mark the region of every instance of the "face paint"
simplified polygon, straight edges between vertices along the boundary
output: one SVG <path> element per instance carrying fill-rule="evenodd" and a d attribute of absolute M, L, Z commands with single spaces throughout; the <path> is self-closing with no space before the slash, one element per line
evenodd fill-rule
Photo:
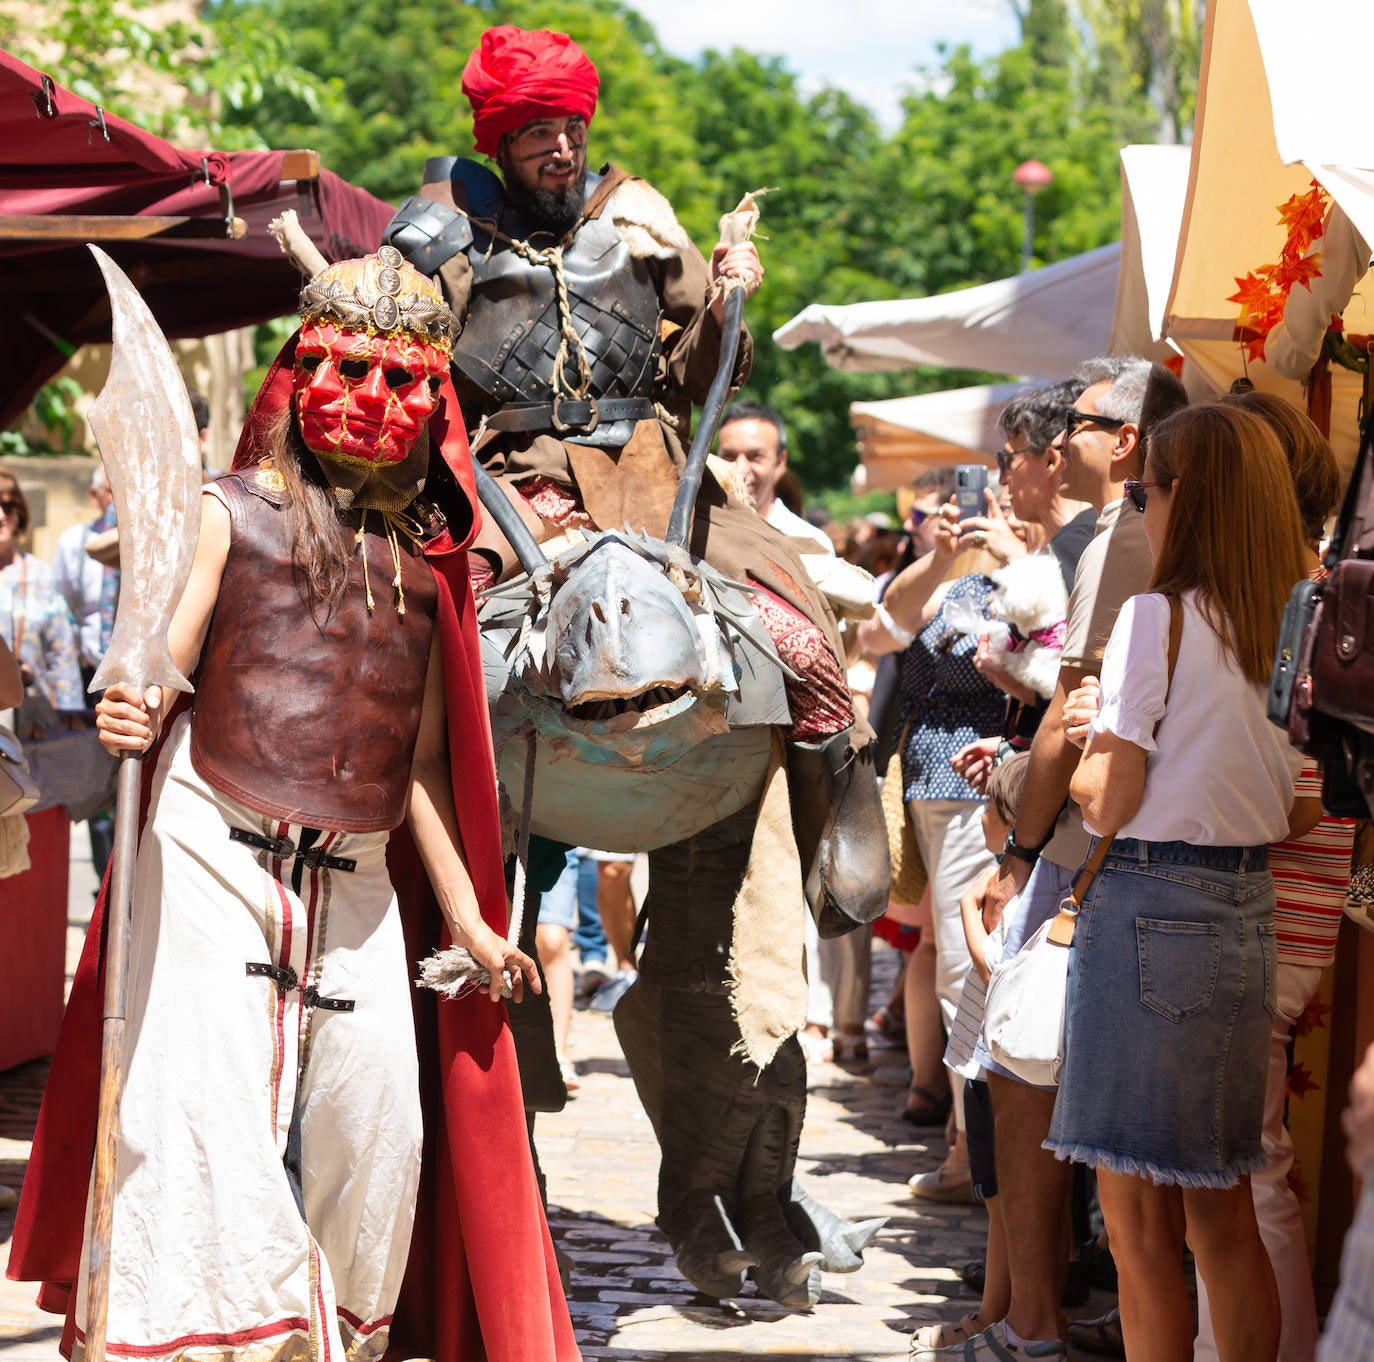
<path fill-rule="evenodd" d="M 372 465 L 399 464 L 414 447 L 437 405 L 439 386 L 448 368 L 448 357 L 439 347 L 405 334 L 382 335 L 346 328 L 329 321 L 305 321 L 297 345 L 293 391 L 304 443 L 319 456 Z"/>

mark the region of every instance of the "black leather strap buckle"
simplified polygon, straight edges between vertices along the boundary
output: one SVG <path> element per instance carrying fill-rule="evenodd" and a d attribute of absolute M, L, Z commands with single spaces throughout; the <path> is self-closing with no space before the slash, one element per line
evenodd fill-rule
<path fill-rule="evenodd" d="M 313 847 L 307 851 L 297 853 L 297 858 L 313 869 L 328 868 L 352 873 L 356 868 L 356 859 L 330 855 L 318 847 Z"/>
<path fill-rule="evenodd" d="M 229 833 L 230 840 L 242 843 L 270 853 L 275 859 L 284 860 L 290 859 L 297 854 L 297 846 L 289 837 L 269 838 L 263 835 L 239 828 L 232 828 Z"/>
<path fill-rule="evenodd" d="M 339 1012 L 354 1012 L 357 1000 L 324 997 L 312 986 L 301 986 L 298 975 L 291 966 L 277 966 L 264 962 L 248 962 L 245 967 L 246 975 L 253 977 L 265 977 L 271 979 L 282 993 L 299 990 L 302 1004 L 307 1007 Z"/>
<path fill-rule="evenodd" d="M 231 840 L 268 852 L 277 860 L 298 859 L 314 870 L 325 868 L 351 873 L 356 870 L 356 859 L 330 855 L 317 846 L 301 852 L 295 843 L 287 837 L 273 839 L 245 829 L 231 828 L 229 835 Z"/>
<path fill-rule="evenodd" d="M 647 397 L 568 399 L 560 397 L 555 403 L 515 404 L 504 406 L 488 419 L 487 428 L 502 431 L 536 431 L 552 429 L 560 433 L 571 430 L 590 434 L 599 424 L 627 420 L 655 419 L 656 413 L 653 401 Z"/>
<path fill-rule="evenodd" d="M 601 421 L 600 413 L 596 398 L 591 396 L 585 400 L 567 399 L 561 394 L 556 394 L 550 408 L 550 421 L 555 431 L 561 434 L 571 430 L 581 433 L 591 433 Z M 583 420 L 577 420 L 584 410 L 587 414 Z M 568 420 L 563 419 L 563 412 L 568 412 Z"/>
<path fill-rule="evenodd" d="M 245 973 L 249 976 L 270 978 L 283 993 L 298 988 L 298 976 L 291 966 L 277 966 L 264 962 L 247 962 Z"/>

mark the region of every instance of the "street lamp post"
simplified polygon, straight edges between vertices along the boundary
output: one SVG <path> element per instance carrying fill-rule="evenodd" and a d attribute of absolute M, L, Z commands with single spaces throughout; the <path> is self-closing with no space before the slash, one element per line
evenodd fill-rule
<path fill-rule="evenodd" d="M 1035 195 L 1052 182 L 1053 174 L 1047 166 L 1036 160 L 1027 160 L 1018 165 L 1012 176 L 1015 183 L 1022 189 L 1024 197 L 1024 215 L 1022 249 L 1022 273 L 1030 270 L 1033 252 L 1034 216 L 1033 204 Z"/>

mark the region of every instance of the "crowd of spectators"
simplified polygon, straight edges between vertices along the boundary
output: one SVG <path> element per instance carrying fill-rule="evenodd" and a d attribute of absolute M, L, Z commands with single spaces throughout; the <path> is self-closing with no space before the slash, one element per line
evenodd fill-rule
<path fill-rule="evenodd" d="M 905 1045 L 911 1071 L 902 1113 L 916 1126 L 947 1127 L 949 1158 L 908 1185 L 919 1199 L 984 1201 L 990 1214 L 986 1260 L 955 1267 L 982 1294 L 978 1311 L 917 1331 L 909 1351 L 921 1362 L 1068 1356 L 1068 1345 L 1132 1359 L 1314 1359 L 1318 1326 L 1284 1114 L 1291 1035 L 1331 958 L 1350 871 L 1354 824 L 1321 813 L 1319 773 L 1264 716 L 1265 692 L 1282 606 L 1294 582 L 1317 569 L 1317 545 L 1340 488 L 1331 449 L 1303 412 L 1254 391 L 1191 405 L 1174 374 L 1139 358 L 1090 360 L 1063 383 L 1022 393 L 1006 407 L 985 516 L 960 515 L 948 469 L 918 479 L 900 531 L 871 517 L 841 526 L 815 513 L 841 554 L 875 571 L 876 613 L 853 636 L 850 677 L 879 740 L 878 771 L 899 751 L 903 798 L 929 882 L 921 904 L 894 903 L 876 933 L 904 950 L 901 981 L 867 1023 L 867 1043 Z M 988 973 L 1028 945 L 1078 884 L 1082 899 L 1072 939 L 1062 1073 L 1056 1085 L 1033 1085 L 992 1058 L 980 1029 Z M 1063 1307 L 1086 1300 L 1087 1283 L 1117 1285 L 1120 1309 L 1070 1327 Z M 1099 845 L 1105 856 L 1092 878 L 1079 872 Z M 1185 1249 L 1197 1268 L 1194 1308 Z"/>

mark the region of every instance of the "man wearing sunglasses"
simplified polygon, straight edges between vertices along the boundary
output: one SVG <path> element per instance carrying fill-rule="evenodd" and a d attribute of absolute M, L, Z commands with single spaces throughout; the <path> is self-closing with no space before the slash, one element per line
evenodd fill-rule
<path fill-rule="evenodd" d="M 1117 613 L 1127 597 L 1148 589 L 1152 566 L 1141 518 L 1123 495 L 1127 478 L 1140 478 L 1143 435 L 1150 425 L 1187 403 L 1181 383 L 1163 367 L 1138 357 L 1107 357 L 1087 361 L 1076 374 L 1084 389 L 1064 414 L 1064 426 L 1051 445 L 1065 460 L 1064 492 L 1072 499 L 1088 502 L 1098 511 L 1097 533 L 1080 558 L 1069 602 L 1067 630 L 1056 692 L 1036 732 L 1020 809 L 999 870 L 989 883 L 981 903 L 989 931 L 1006 916 L 1005 953 L 1015 952 L 1057 910 L 1087 852 L 1087 835 L 1076 807 L 1068 803 L 1068 785 L 1080 754 L 1064 735 L 1063 708 L 1067 694 L 1098 669 Z M 1062 1356 L 1065 1325 L 1059 1306 L 1064 1284 L 1063 1223 L 1072 1169 L 1043 1150 L 1056 1092 L 1025 1085 L 982 1053 L 995 1113 L 996 1163 L 1012 1285 L 1008 1317 L 972 1341 L 977 1358 L 1001 1356 L 999 1349 L 1045 1344 L 1035 1355 Z"/>

